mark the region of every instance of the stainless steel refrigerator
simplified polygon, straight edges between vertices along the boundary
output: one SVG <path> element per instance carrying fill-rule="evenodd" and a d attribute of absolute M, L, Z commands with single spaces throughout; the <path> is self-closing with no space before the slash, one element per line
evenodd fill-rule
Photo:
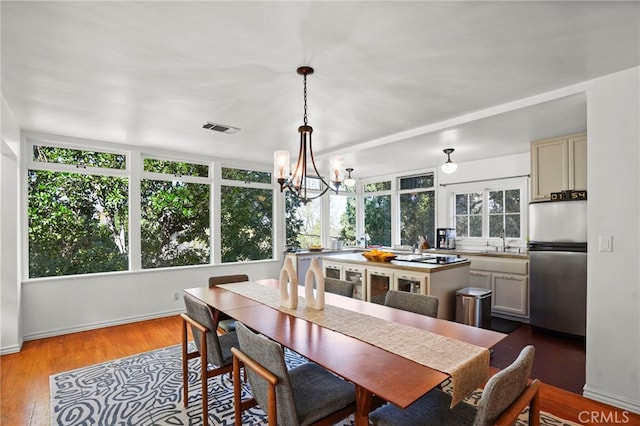
<path fill-rule="evenodd" d="M 586 333 L 587 254 L 587 200 L 573 200 L 571 201 L 551 201 L 530 203 L 529 208 L 530 305 L 530 322 L 532 326 L 576 336 L 584 337 Z"/>

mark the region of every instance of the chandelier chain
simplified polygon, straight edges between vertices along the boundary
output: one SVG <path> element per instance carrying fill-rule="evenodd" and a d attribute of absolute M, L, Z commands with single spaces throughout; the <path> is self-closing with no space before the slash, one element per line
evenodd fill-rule
<path fill-rule="evenodd" d="M 305 126 L 308 125 L 307 108 L 307 75 L 306 72 L 303 76 L 304 88 L 304 110 L 303 121 Z"/>

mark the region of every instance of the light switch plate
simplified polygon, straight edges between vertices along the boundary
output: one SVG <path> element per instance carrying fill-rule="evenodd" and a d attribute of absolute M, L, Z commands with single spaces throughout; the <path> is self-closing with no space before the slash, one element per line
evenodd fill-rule
<path fill-rule="evenodd" d="M 612 252 L 613 250 L 612 243 L 613 237 L 610 235 L 601 235 L 599 238 L 599 251 L 602 252 Z"/>

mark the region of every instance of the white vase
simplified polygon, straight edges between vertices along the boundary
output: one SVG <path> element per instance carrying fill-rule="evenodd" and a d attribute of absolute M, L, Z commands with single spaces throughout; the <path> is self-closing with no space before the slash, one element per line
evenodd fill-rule
<path fill-rule="evenodd" d="M 298 302 L 298 288 L 297 275 L 291 257 L 286 257 L 282 268 L 280 272 L 279 282 L 280 296 L 280 306 L 289 309 L 296 309 Z"/>
<path fill-rule="evenodd" d="M 325 287 L 323 270 L 318 259 L 317 258 L 313 258 L 305 276 L 305 293 L 306 305 L 307 307 L 320 310 L 324 309 L 325 303 Z M 315 295 L 314 292 L 314 282 L 315 284 Z"/>

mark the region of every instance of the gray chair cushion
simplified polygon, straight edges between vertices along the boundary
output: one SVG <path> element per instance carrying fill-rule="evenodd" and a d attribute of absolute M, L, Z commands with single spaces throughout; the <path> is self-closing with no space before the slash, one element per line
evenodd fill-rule
<path fill-rule="evenodd" d="M 386 404 L 372 412 L 369 417 L 373 425 L 378 426 L 425 426 L 429 425 L 440 426 L 468 426 L 473 423 L 476 412 L 476 408 L 463 402 L 458 403 L 453 409 L 449 409 L 451 402 L 451 396 L 438 389 L 435 389 L 424 396 L 405 409 L 401 409 L 389 403 Z"/>
<path fill-rule="evenodd" d="M 315 363 L 310 362 L 301 365 L 289 371 L 295 405 L 300 425 L 306 425 L 311 424 L 334 412 L 344 408 L 355 400 L 355 390 L 354 385 L 341 379 Z"/>
<path fill-rule="evenodd" d="M 407 311 L 429 316 L 433 317 L 437 317 L 439 301 L 437 297 L 407 292 L 390 290 L 386 293 L 384 305 Z"/>
<path fill-rule="evenodd" d="M 219 337 L 216 332 L 216 328 L 213 323 L 213 317 L 210 308 L 206 305 L 187 295 L 184 295 L 184 300 L 187 313 L 188 316 L 205 327 L 210 331 L 206 333 L 207 355 L 208 362 L 213 365 L 219 367 L 230 365 L 233 359 L 230 349 L 234 346 L 238 346 L 238 340 L 235 332 L 225 334 Z M 201 354 L 201 343 L 200 332 L 192 326 L 192 331 L 197 349 Z"/>
<path fill-rule="evenodd" d="M 287 372 L 283 350 L 279 344 L 249 330 L 244 324 L 237 322 L 236 327 L 240 345 L 240 350 L 260 364 L 278 378 L 279 382 L 276 389 L 277 416 L 279 425 L 308 425 L 346 406 L 355 401 L 355 389 L 353 384 L 346 382 L 314 363 L 306 363 Z M 261 407 L 268 407 L 268 384 L 251 369 L 246 369 L 253 396 Z"/>
<path fill-rule="evenodd" d="M 328 292 L 348 297 L 353 297 L 354 283 L 347 281 L 337 279 L 329 278 L 325 278 L 324 282 L 325 286 L 325 291 Z"/>

